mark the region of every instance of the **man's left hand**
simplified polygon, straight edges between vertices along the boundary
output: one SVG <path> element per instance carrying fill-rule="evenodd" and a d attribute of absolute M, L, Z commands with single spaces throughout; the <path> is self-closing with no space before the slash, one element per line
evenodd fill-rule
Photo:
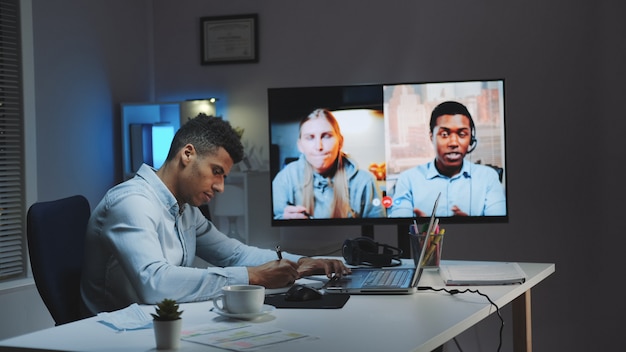
<path fill-rule="evenodd" d="M 345 266 L 342 261 L 335 259 L 312 258 L 308 257 L 303 257 L 298 260 L 298 266 L 297 270 L 300 277 L 315 275 L 320 275 L 324 274 L 330 278 L 334 276 L 340 277 L 351 273 L 351 269 Z"/>

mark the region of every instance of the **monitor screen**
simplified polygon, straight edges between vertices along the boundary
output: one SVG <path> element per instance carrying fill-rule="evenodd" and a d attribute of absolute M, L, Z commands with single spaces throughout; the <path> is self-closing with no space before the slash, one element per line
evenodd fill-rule
<path fill-rule="evenodd" d="M 270 206 L 273 226 L 397 224 L 430 216 L 435 199 L 442 194 L 435 214 L 442 223 L 508 222 L 508 203 L 506 195 L 506 147 L 504 97 L 504 79 L 475 81 L 372 84 L 360 85 L 268 88 L 268 111 L 271 148 L 270 163 L 272 196 Z"/>

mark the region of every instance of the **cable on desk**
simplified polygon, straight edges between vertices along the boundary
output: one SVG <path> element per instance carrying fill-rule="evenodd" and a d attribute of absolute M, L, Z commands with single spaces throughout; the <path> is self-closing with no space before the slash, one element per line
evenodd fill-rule
<path fill-rule="evenodd" d="M 493 302 L 489 296 L 477 290 L 470 289 L 458 290 L 460 289 L 435 288 L 428 286 L 420 286 L 417 290 L 431 290 L 437 292 L 443 291 L 449 293 L 447 294 L 453 295 L 461 293 L 475 293 L 480 295 L 484 297 L 488 300 L 491 305 L 495 307 L 497 315 L 501 323 L 499 333 L 499 342 L 497 350 L 498 352 L 501 350 L 502 342 L 502 338 L 504 326 L 504 320 L 501 314 L 498 306 Z M 462 350 L 455 337 L 454 341 L 461 352 Z"/>

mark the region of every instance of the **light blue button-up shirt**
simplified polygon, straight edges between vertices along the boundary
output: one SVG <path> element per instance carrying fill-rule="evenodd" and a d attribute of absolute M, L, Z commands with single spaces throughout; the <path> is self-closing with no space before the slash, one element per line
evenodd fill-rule
<path fill-rule="evenodd" d="M 438 194 L 442 193 L 436 212 L 436 216 L 453 216 L 452 207 L 455 205 L 470 216 L 499 216 L 506 215 L 506 199 L 504 189 L 495 170 L 488 166 L 472 163 L 465 161 L 459 174 L 450 177 L 440 174 L 436 168 L 433 161 L 408 169 L 400 174 L 394 187 L 392 207 L 389 212 L 389 217 L 413 217 L 413 209 L 417 208 L 430 217 L 432 209 Z"/>
<path fill-rule="evenodd" d="M 81 295 L 86 306 L 93 314 L 123 308 L 132 303 L 154 304 L 165 298 L 174 299 L 181 303 L 211 299 L 226 285 L 249 283 L 246 266 L 255 266 L 277 259 L 275 251 L 248 246 L 223 234 L 205 218 L 198 208 L 185 204 L 181 212 L 176 199 L 150 166 L 142 165 L 135 177 L 110 189 L 94 210 L 89 222 L 86 236 L 85 261 L 81 285 Z M 196 255 L 216 267 L 196 268 L 192 267 Z M 284 252 L 283 258 L 296 261 L 301 257 Z"/>

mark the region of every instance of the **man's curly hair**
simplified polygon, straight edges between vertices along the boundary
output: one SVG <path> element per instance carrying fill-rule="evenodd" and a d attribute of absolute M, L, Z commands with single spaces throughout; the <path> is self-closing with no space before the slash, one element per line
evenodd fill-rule
<path fill-rule="evenodd" d="M 216 153 L 219 147 L 223 147 L 228 153 L 235 164 L 241 161 L 244 155 L 243 146 L 238 135 L 228 122 L 219 117 L 209 116 L 201 112 L 199 115 L 194 118 L 188 120 L 176 133 L 174 137 L 167 157 L 167 161 L 173 159 L 180 149 L 187 144 L 192 144 L 201 156 L 211 155 Z"/>

